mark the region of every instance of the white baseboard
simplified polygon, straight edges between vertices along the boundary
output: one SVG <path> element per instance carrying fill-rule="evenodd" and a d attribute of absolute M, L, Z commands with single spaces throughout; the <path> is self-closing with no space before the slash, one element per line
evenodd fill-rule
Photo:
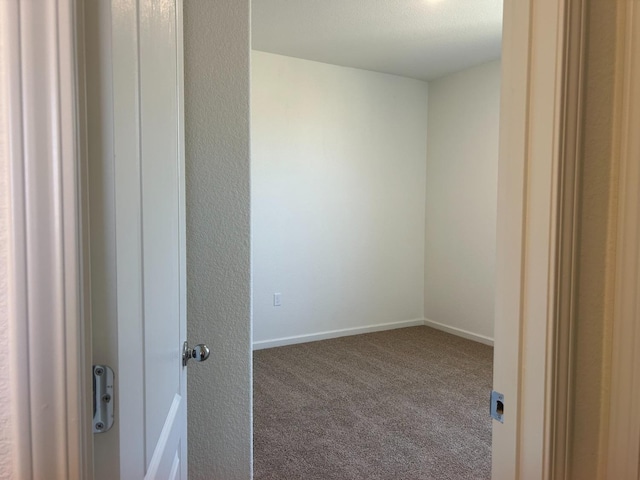
<path fill-rule="evenodd" d="M 494 339 L 486 336 L 473 333 L 465 330 L 450 326 L 437 322 L 425 318 L 423 325 L 452 334 L 458 336 L 481 343 L 491 346 L 495 345 L 494 344 Z"/>
<path fill-rule="evenodd" d="M 253 342 L 253 350 L 257 350 L 295 344 L 304 343 L 340 337 L 389 330 L 417 326 L 422 326 L 425 324 L 423 319 L 405 320 L 404 321 L 351 328 L 322 332 L 314 334 L 301 335 L 276 339 Z"/>
<path fill-rule="evenodd" d="M 314 334 L 301 335 L 261 341 L 253 342 L 253 350 L 258 350 L 283 346 L 310 342 L 346 336 L 355 335 L 416 326 L 426 326 L 490 346 L 494 346 L 494 340 L 491 338 L 427 319 L 416 319 L 404 321 L 373 325 L 322 332 Z"/>

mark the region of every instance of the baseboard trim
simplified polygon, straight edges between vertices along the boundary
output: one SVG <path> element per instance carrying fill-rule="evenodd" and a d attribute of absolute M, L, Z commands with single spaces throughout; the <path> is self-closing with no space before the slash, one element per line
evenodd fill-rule
<path fill-rule="evenodd" d="M 283 346 L 317 341 L 348 336 L 416 326 L 426 326 L 493 347 L 495 341 L 491 338 L 471 332 L 427 319 L 415 319 L 404 321 L 350 328 L 296 336 L 286 337 L 276 339 L 253 342 L 252 346 L 253 350 L 258 350 Z"/>
<path fill-rule="evenodd" d="M 483 335 L 476 334 L 472 332 L 443 324 L 429 319 L 425 319 L 423 323 L 426 326 L 449 333 L 458 336 L 481 343 L 488 345 L 493 347 L 494 343 L 494 339 Z"/>
<path fill-rule="evenodd" d="M 405 320 L 404 321 L 373 325 L 329 331 L 311 334 L 287 337 L 276 339 L 253 342 L 253 350 L 258 350 L 283 346 L 329 339 L 341 337 L 402 328 L 426 325 L 423 319 Z"/>

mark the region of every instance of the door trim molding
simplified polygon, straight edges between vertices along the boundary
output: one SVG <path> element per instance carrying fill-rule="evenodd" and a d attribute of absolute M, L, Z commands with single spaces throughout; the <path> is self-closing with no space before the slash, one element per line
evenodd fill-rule
<path fill-rule="evenodd" d="M 607 478 L 636 479 L 640 473 L 640 384 L 640 138 L 638 134 L 640 123 L 640 7 L 637 2 L 619 2 L 619 26 L 622 30 L 617 61 L 618 75 L 616 82 L 615 139 L 613 155 L 619 158 L 618 198 L 615 290 L 612 343 L 609 431 L 607 454 Z"/>
<path fill-rule="evenodd" d="M 555 276 L 552 303 L 555 322 L 552 328 L 548 361 L 551 366 L 551 378 L 547 379 L 548 390 L 549 442 L 548 478 L 566 479 L 570 477 L 570 445 L 572 438 L 572 422 L 571 409 L 573 404 L 575 323 L 577 296 L 579 199 L 582 160 L 583 154 L 582 117 L 584 109 L 586 30 L 587 14 L 584 0 L 574 0 L 564 2 L 564 30 L 561 74 L 558 80 L 561 86 L 558 141 L 559 162 L 557 168 L 557 176 L 556 241 Z"/>
<path fill-rule="evenodd" d="M 582 0 L 531 0 L 522 2 L 505 2 L 503 45 L 503 84 L 501 112 L 498 220 L 494 389 L 505 395 L 505 424 L 494 422 L 493 479 L 544 478 L 565 478 L 571 433 L 570 413 L 573 366 L 574 297 L 576 268 L 577 200 L 580 158 L 585 30 L 585 7 Z"/>
<path fill-rule="evenodd" d="M 0 2 L 0 45 L 8 79 L 0 94 L 6 109 L 6 151 L 8 155 L 10 190 L 8 227 L 9 239 L 8 299 L 9 315 L 11 395 L 15 455 L 13 469 L 14 478 L 92 479 L 91 387 L 88 333 L 85 321 L 87 312 L 85 264 L 83 256 L 84 229 L 81 186 L 84 172 L 80 161 L 84 147 L 81 105 L 83 81 L 78 63 L 78 37 L 83 32 L 75 22 L 79 7 L 74 0 L 59 0 L 42 3 L 25 1 Z"/>

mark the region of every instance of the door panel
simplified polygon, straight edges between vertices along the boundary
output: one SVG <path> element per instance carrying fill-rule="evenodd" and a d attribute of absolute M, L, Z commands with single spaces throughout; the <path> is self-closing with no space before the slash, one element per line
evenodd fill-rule
<path fill-rule="evenodd" d="M 98 239 L 101 247 L 92 252 L 92 297 L 101 300 L 94 304 L 94 363 L 106 363 L 114 368 L 116 376 L 116 418 L 113 430 L 95 436 L 95 479 L 186 478 L 186 370 L 182 365 L 182 347 L 186 334 L 186 284 L 185 255 L 182 36 L 182 3 L 178 0 L 114 0 L 108 2 L 89 2 L 86 9 L 88 72 L 89 145 L 90 149 L 92 239 Z"/>
<path fill-rule="evenodd" d="M 141 0 L 139 4 L 140 132 L 141 160 L 142 237 L 144 297 L 144 350 L 146 453 L 147 467 L 154 455 L 163 427 L 172 430 L 172 425 L 164 425 L 172 406 L 181 404 L 180 377 L 182 368 L 175 351 L 180 342 L 179 267 L 179 209 L 178 118 L 176 48 L 176 25 L 175 4 L 174 0 Z"/>

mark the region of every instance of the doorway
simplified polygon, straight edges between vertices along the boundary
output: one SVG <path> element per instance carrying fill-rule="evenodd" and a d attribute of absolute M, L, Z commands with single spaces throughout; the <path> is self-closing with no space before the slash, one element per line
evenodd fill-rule
<path fill-rule="evenodd" d="M 254 465 L 256 478 L 270 478 L 263 466 L 279 462 L 276 448 L 281 451 L 280 461 L 326 472 L 331 460 L 324 469 L 314 464 L 301 436 L 315 429 L 327 445 L 332 437 L 316 425 L 305 425 L 305 415 L 295 416 L 303 406 L 331 424 L 329 412 L 338 402 L 312 407 L 308 398 L 297 403 L 290 397 L 340 385 L 358 383 L 357 376 L 373 376 L 372 370 L 360 369 L 355 358 L 336 356 L 337 344 L 350 349 L 348 336 L 361 335 L 370 352 L 385 351 L 381 344 L 393 337 L 402 350 L 402 334 L 416 337 L 429 330 L 424 349 L 435 339 L 450 346 L 464 337 L 459 356 L 474 349 L 474 342 L 492 345 L 493 335 L 500 71 L 501 7 L 496 1 L 483 6 L 483 19 L 468 10 L 462 16 L 449 5 L 410 2 L 378 10 L 368 7 L 366 15 L 350 6 L 282 6 L 260 2 L 253 10 L 252 95 L 252 223 L 253 236 L 254 350 L 291 345 L 279 353 L 254 351 Z M 491 349 L 480 344 L 473 375 L 488 376 L 470 403 L 478 406 L 485 444 L 475 452 L 485 463 L 470 475 L 490 477 L 490 420 L 485 407 L 491 391 L 491 362 L 480 368 L 483 355 L 491 359 Z M 465 47 L 443 46 L 442 29 L 453 37 L 465 36 Z M 410 40 L 421 27 L 425 34 L 411 51 L 410 42 L 396 41 L 404 27 Z M 318 384 L 294 385 L 294 380 L 315 374 Z M 322 342 L 328 353 L 322 355 L 320 346 L 298 344 L 341 337 L 346 339 Z M 439 50 L 427 41 L 434 30 L 439 31 Z M 362 360 L 364 353 L 357 360 L 374 364 L 383 358 L 375 355 Z M 281 399 L 268 388 L 291 389 Z M 298 431 L 286 430 L 287 418 L 298 425 Z M 341 379 L 335 383 L 325 375 L 331 370 Z M 384 336 L 370 332 L 406 329 Z M 276 423 L 263 422 L 261 417 L 280 418 Z M 350 381 L 341 377 L 349 371 L 356 372 Z M 305 357 L 314 357 L 313 365 L 305 366 Z M 354 454 L 349 461 L 368 463 Z M 429 467 L 422 464 L 422 475 L 429 475 Z M 382 392 L 386 380 L 376 379 Z M 367 415 L 355 410 L 350 418 Z M 280 469 L 279 476 L 292 475 Z M 385 435 L 393 439 L 393 428 Z"/>

